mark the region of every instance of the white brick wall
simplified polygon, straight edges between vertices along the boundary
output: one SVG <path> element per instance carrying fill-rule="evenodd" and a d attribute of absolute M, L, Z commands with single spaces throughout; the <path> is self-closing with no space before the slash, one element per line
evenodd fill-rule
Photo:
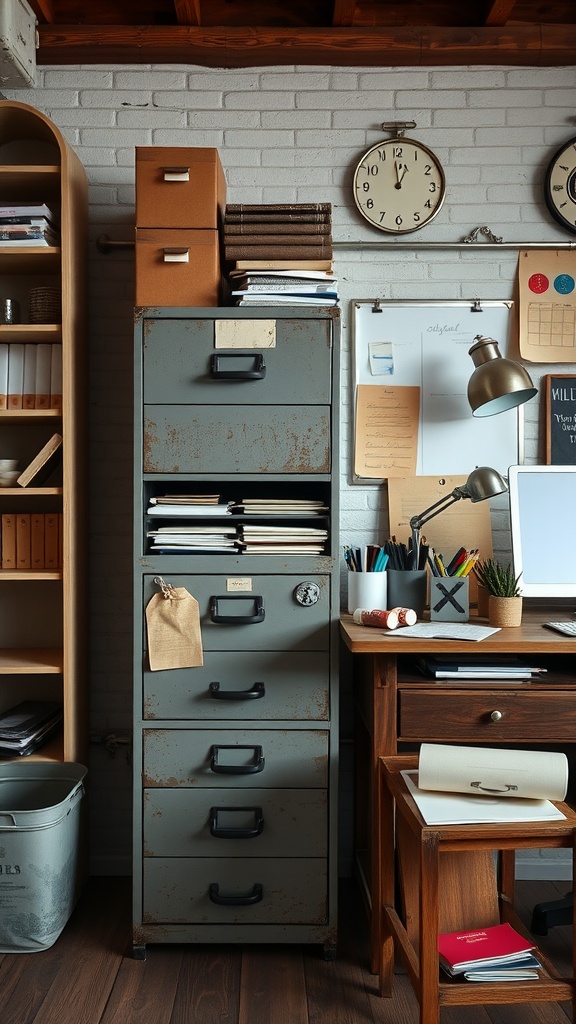
<path fill-rule="evenodd" d="M 133 239 L 135 145 L 217 146 L 227 177 L 229 202 L 331 201 L 335 240 L 385 241 L 356 215 L 351 198 L 352 170 L 361 152 L 382 137 L 381 122 L 395 119 L 416 120 L 414 135 L 436 152 L 446 169 L 448 192 L 443 210 L 425 232 L 413 236 L 414 251 L 337 252 L 335 262 L 341 286 L 343 321 L 342 427 L 343 431 L 341 541 L 361 544 L 385 538 L 387 526 L 382 490 L 350 484 L 351 407 L 349 306 L 351 298 L 513 298 L 517 259 L 516 252 L 418 251 L 418 240 L 456 242 L 484 223 L 507 241 L 568 241 L 546 211 L 541 192 L 545 168 L 555 148 L 576 132 L 574 125 L 576 68 L 416 68 L 370 69 L 294 67 L 222 71 L 192 67 L 128 67 L 44 68 L 35 89 L 5 91 L 4 96 L 39 108 L 55 122 L 77 152 L 87 170 L 90 186 L 90 538 L 91 650 L 90 681 L 93 733 L 129 731 L 131 715 L 131 510 L 133 253 L 120 249 L 105 257 L 96 250 L 95 239 L 104 231 L 114 239 Z M 97 752 L 91 773 L 94 870 L 130 869 L 130 771 L 122 750 L 112 762 Z M 538 401 L 526 408 L 526 460 L 538 462 Z M 505 555 L 509 548 L 506 513 L 497 507 L 493 515 L 496 552 Z M 349 857 L 349 818 L 344 815 L 343 870 Z M 530 368 L 536 382 L 551 368 L 539 364 Z"/>

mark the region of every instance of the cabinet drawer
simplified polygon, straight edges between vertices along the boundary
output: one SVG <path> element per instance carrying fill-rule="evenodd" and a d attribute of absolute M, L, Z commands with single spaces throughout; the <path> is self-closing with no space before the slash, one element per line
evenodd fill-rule
<path fill-rule="evenodd" d="M 265 340 L 267 319 L 227 319 L 219 320 L 173 318 L 146 321 L 143 357 L 143 391 L 145 404 L 256 405 L 329 405 L 332 352 L 332 321 L 294 320 L 272 320 L 275 336 L 274 346 L 269 348 Z M 226 348 L 216 347 L 216 340 L 223 329 L 236 332 L 243 341 L 243 347 Z"/>
<path fill-rule="evenodd" d="M 288 720 L 327 721 L 330 713 L 328 689 L 329 671 L 329 657 L 327 652 L 295 653 L 291 651 L 251 652 L 238 651 L 230 652 L 205 651 L 203 667 L 144 673 L 143 717 L 147 719 L 179 719 L 212 720 L 225 719 L 259 721 Z"/>
<path fill-rule="evenodd" d="M 399 740 L 426 740 L 497 743 L 504 742 L 573 741 L 576 734 L 576 695 L 568 693 L 557 693 L 514 690 L 486 691 L 473 693 L 451 690 L 411 690 L 404 688 L 399 693 L 400 720 L 399 725 Z"/>
<path fill-rule="evenodd" d="M 143 736 L 144 783 L 150 787 L 195 787 L 228 788 L 232 786 L 247 789 L 266 787 L 323 788 L 327 785 L 328 767 L 329 733 L 323 730 L 228 730 L 210 727 L 194 729 L 145 729 Z"/>
<path fill-rule="evenodd" d="M 233 789 L 217 790 L 191 790 L 149 789 L 144 792 L 144 854 L 149 857 L 302 857 L 322 857 L 327 853 L 327 813 L 326 792 L 321 790 L 251 790 L 249 794 Z"/>
<path fill-rule="evenodd" d="M 221 275 L 217 232 L 205 230 L 162 230 L 138 229 L 136 233 L 135 262 L 135 305 L 140 306 L 218 306 L 220 295 Z"/>
<path fill-rule="evenodd" d="M 144 408 L 144 473 L 212 473 L 216 464 L 221 475 L 240 474 L 309 474 L 328 473 L 331 465 L 330 424 L 330 409 L 326 406 L 223 406 L 149 405 Z"/>
<path fill-rule="evenodd" d="M 255 860 L 247 858 L 148 858 L 144 862 L 144 891 L 143 918 L 145 923 L 183 923 L 187 922 L 241 924 L 251 923 L 322 924 L 327 920 L 326 860 L 307 858 L 280 858 Z M 218 886 L 216 898 L 236 897 L 258 900 L 244 905 L 216 904 L 210 896 L 210 885 Z"/>
<path fill-rule="evenodd" d="M 215 148 L 199 147 L 148 147 L 136 147 L 135 162 L 136 202 L 136 223 L 138 227 L 181 227 L 217 229 L 224 210 L 226 198 L 226 182 L 218 152 Z"/>
<path fill-rule="evenodd" d="M 328 650 L 330 635 L 330 576 L 312 574 L 306 577 L 291 575 L 259 575 L 252 576 L 198 575 L 167 576 L 165 581 L 176 587 L 185 587 L 199 603 L 203 648 L 207 651 L 287 651 Z M 316 604 L 302 606 L 295 600 L 294 592 L 302 582 L 315 582 L 320 590 Z M 144 578 L 143 607 L 158 590 L 150 575 Z"/>

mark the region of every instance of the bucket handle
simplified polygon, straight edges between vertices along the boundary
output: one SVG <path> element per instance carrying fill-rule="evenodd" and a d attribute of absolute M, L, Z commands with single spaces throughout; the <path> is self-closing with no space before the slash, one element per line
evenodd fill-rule
<path fill-rule="evenodd" d="M 24 831 L 28 832 L 45 830 L 47 826 L 53 826 L 58 824 L 68 815 L 75 805 L 84 794 L 84 786 L 82 781 L 78 781 L 67 797 L 68 802 L 68 806 L 63 814 L 56 820 L 36 826 L 29 826 L 18 824 L 14 815 L 9 812 L 0 812 L 0 830 L 7 830 Z"/>

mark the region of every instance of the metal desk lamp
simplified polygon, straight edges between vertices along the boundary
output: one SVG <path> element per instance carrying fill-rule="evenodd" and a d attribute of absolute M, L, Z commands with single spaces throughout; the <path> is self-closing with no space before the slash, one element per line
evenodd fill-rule
<path fill-rule="evenodd" d="M 519 406 L 535 396 L 537 392 L 528 373 L 522 365 L 501 355 L 495 340 L 478 335 L 469 351 L 476 368 L 472 374 L 468 386 L 468 399 L 474 416 L 480 417 L 491 416 Z"/>
<path fill-rule="evenodd" d="M 450 494 L 445 495 L 435 503 L 418 515 L 413 516 L 410 520 L 410 524 L 412 540 L 413 567 L 417 568 L 419 564 L 421 528 L 430 520 L 454 503 L 462 499 L 469 499 L 474 503 L 485 500 L 507 491 L 509 487 L 501 474 L 491 467 L 478 467 L 470 473 L 465 484 L 454 488 Z"/>

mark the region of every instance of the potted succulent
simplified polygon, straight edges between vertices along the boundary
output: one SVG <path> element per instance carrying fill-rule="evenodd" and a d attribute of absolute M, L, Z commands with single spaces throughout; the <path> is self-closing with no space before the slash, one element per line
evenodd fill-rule
<path fill-rule="evenodd" d="M 519 583 L 520 576 L 515 576 L 511 564 L 505 565 L 492 558 L 488 558 L 477 562 L 473 570 L 477 579 L 479 587 L 483 587 L 488 594 L 488 621 L 491 626 L 520 626 L 522 615 L 522 598 Z"/>

